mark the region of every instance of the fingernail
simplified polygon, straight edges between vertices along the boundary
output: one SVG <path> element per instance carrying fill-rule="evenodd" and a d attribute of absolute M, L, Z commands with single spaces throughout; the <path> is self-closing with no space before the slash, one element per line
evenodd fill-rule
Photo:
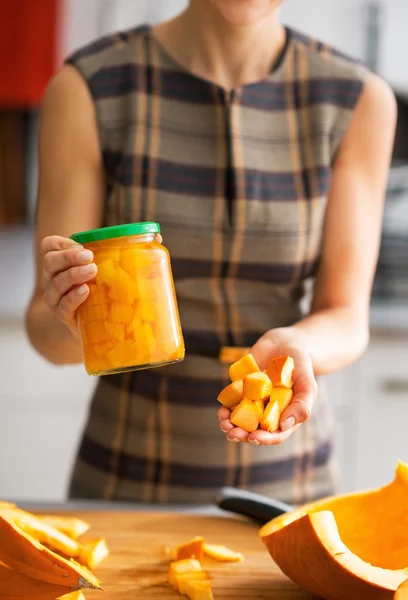
<path fill-rule="evenodd" d="M 228 438 L 227 437 L 228 441 L 237 443 L 238 442 L 240 441 L 236 438 Z"/>
<path fill-rule="evenodd" d="M 83 263 L 90 262 L 93 260 L 93 253 L 89 250 L 84 250 L 78 253 L 78 258 L 80 262 L 85 262 Z"/>
<path fill-rule="evenodd" d="M 81 273 L 84 274 L 89 274 L 93 273 L 97 271 L 97 268 L 95 264 L 93 263 L 81 267 Z"/>
<path fill-rule="evenodd" d="M 89 287 L 85 284 L 80 286 L 76 289 L 76 293 L 79 295 L 83 295 L 87 292 L 88 288 Z"/>
<path fill-rule="evenodd" d="M 226 425 L 223 426 L 220 426 L 221 430 L 225 433 L 229 431 L 230 429 L 231 428 Z"/>
<path fill-rule="evenodd" d="M 255 445 L 260 445 L 260 443 L 257 439 L 251 440 L 253 439 L 249 439 L 249 443 Z"/>
<path fill-rule="evenodd" d="M 291 416 L 283 421 L 280 426 L 282 431 L 286 431 L 294 427 L 296 422 L 294 417 Z"/>

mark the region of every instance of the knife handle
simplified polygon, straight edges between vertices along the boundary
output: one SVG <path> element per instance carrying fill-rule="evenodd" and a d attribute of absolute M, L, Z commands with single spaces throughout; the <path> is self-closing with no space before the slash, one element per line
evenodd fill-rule
<path fill-rule="evenodd" d="M 228 511 L 248 517 L 262 524 L 266 523 L 272 519 L 287 512 L 294 510 L 294 506 L 267 497 L 263 495 L 231 487 L 222 487 L 216 498 L 216 503 L 219 508 Z"/>

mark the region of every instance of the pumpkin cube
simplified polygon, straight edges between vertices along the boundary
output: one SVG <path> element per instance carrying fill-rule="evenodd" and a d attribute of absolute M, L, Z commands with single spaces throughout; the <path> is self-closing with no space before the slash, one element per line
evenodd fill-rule
<path fill-rule="evenodd" d="M 185 560 L 174 561 L 170 563 L 168 575 L 168 581 L 174 588 L 178 590 L 177 580 L 177 576 L 183 573 L 192 572 L 197 572 L 203 570 L 201 564 L 198 560 L 194 559 L 183 559 Z"/>
<path fill-rule="evenodd" d="M 126 328 L 126 334 L 130 334 L 136 332 L 142 328 L 143 322 L 141 318 L 138 314 L 135 314 L 133 318 Z"/>
<path fill-rule="evenodd" d="M 256 410 L 257 409 L 260 421 L 263 417 L 265 408 L 265 404 L 263 400 L 261 399 L 253 401 L 252 401 L 255 406 Z"/>
<path fill-rule="evenodd" d="M 224 388 L 220 393 L 217 398 L 220 403 L 230 409 L 235 405 L 239 404 L 243 398 L 243 385 L 244 385 L 242 380 L 236 380 Z"/>
<path fill-rule="evenodd" d="M 174 551 L 175 560 L 179 560 L 191 558 L 196 559 L 200 561 L 203 559 L 203 549 L 204 539 L 201 537 L 195 537 L 195 538 L 176 547 Z"/>
<path fill-rule="evenodd" d="M 92 349 L 95 356 L 99 358 L 104 356 L 110 351 L 114 348 L 114 343 L 111 339 L 110 341 L 99 343 L 95 345 Z"/>
<path fill-rule="evenodd" d="M 165 290 L 163 287 L 162 281 L 158 279 L 151 279 L 144 277 L 143 278 L 139 277 L 138 282 L 139 289 L 140 293 L 140 298 L 148 300 L 154 300 L 159 296 L 165 294 Z"/>
<path fill-rule="evenodd" d="M 261 428 L 262 429 L 271 433 L 277 431 L 279 428 L 281 412 L 280 410 L 279 403 L 274 401 L 270 401 L 266 407 L 262 418 L 260 422 Z"/>
<path fill-rule="evenodd" d="M 115 266 L 119 263 L 120 259 L 120 255 L 121 251 L 119 246 L 107 246 L 104 248 L 99 248 L 94 254 L 94 260 L 95 264 L 99 267 L 99 265 L 107 260 L 111 260 L 115 265 Z"/>
<path fill-rule="evenodd" d="M 118 302 L 114 302 L 110 305 L 108 316 L 109 321 L 116 323 L 122 323 L 127 325 L 132 322 L 134 311 L 133 307 L 128 304 L 123 304 Z"/>
<path fill-rule="evenodd" d="M 244 397 L 250 400 L 262 400 L 269 397 L 271 393 L 272 389 L 272 383 L 270 379 L 266 373 L 262 372 L 255 372 L 249 374 L 245 376 L 243 383 L 243 393 Z"/>
<path fill-rule="evenodd" d="M 78 312 L 82 322 L 88 323 L 93 321 L 104 320 L 107 318 L 108 312 L 106 305 L 103 303 L 92 305 L 94 304 L 88 305 L 86 301 L 83 306 L 81 306 Z"/>
<path fill-rule="evenodd" d="M 292 376 L 294 369 L 294 361 L 292 357 L 288 356 L 283 356 L 281 357 L 273 358 L 270 362 L 266 370 L 267 374 L 271 380 L 274 387 L 281 387 L 291 389 L 293 386 Z"/>
<path fill-rule="evenodd" d="M 187 594 L 190 600 L 214 600 L 210 581 L 190 581 L 187 587 Z"/>
<path fill-rule="evenodd" d="M 123 248 L 120 255 L 120 265 L 128 274 L 131 278 L 136 279 L 140 273 L 149 272 L 154 262 L 151 250 L 138 248 L 131 248 Z"/>
<path fill-rule="evenodd" d="M 240 359 L 232 364 L 229 368 L 229 374 L 231 381 L 235 381 L 240 379 L 244 379 L 245 376 L 251 373 L 256 372 L 260 370 L 252 354 L 248 353 Z"/>
<path fill-rule="evenodd" d="M 96 279 L 98 285 L 105 284 L 110 287 L 115 284 L 114 283 L 117 276 L 117 267 L 112 259 L 106 259 L 99 263 L 98 268 Z"/>
<path fill-rule="evenodd" d="M 183 573 L 176 576 L 177 584 L 179 593 L 183 595 L 187 595 L 187 591 L 190 584 L 196 581 L 204 581 L 209 580 L 209 575 L 203 569 L 203 571 Z"/>
<path fill-rule="evenodd" d="M 88 540 L 82 544 L 80 551 L 79 562 L 87 567 L 92 570 L 99 564 L 109 555 L 109 551 L 104 538 L 93 540 Z"/>
<path fill-rule="evenodd" d="M 210 557 L 220 562 L 241 562 L 244 560 L 244 556 L 242 553 L 236 552 L 222 545 L 213 544 L 209 544 L 205 543 L 203 549 L 205 555 Z"/>
<path fill-rule="evenodd" d="M 105 326 L 107 332 L 110 338 L 116 341 L 120 342 L 124 342 L 125 338 L 125 325 L 121 323 L 117 323 L 106 321 Z"/>
<path fill-rule="evenodd" d="M 136 310 L 138 315 L 142 320 L 150 323 L 155 322 L 157 316 L 156 311 L 156 307 L 154 303 L 148 300 L 142 299 L 138 303 Z"/>
<path fill-rule="evenodd" d="M 156 346 L 156 339 L 150 324 L 144 323 L 139 330 L 135 330 L 134 335 L 135 340 L 136 344 L 140 344 L 140 348 L 144 350 L 143 351 L 149 358 L 154 353 Z"/>
<path fill-rule="evenodd" d="M 90 291 L 88 296 L 83 305 L 79 309 L 79 314 L 82 314 L 82 310 L 86 307 L 88 309 L 95 306 L 104 305 L 108 302 L 107 293 L 107 289 L 104 285 L 91 282 L 87 283 Z"/>
<path fill-rule="evenodd" d="M 293 397 L 293 389 L 281 388 L 275 387 L 277 388 L 273 388 L 270 397 L 270 401 L 278 403 L 281 414 L 288 407 Z"/>
<path fill-rule="evenodd" d="M 89 346 L 96 345 L 108 341 L 108 335 L 106 330 L 104 321 L 92 321 L 88 323 L 81 323 L 81 335 L 85 346 Z"/>
<path fill-rule="evenodd" d="M 110 282 L 108 294 L 109 299 L 121 302 L 124 304 L 132 305 L 139 296 L 139 291 L 136 282 L 119 266 L 117 266 L 115 279 Z"/>
<path fill-rule="evenodd" d="M 258 428 L 260 420 L 260 415 L 259 410 L 256 406 L 251 400 L 244 399 L 234 410 L 231 414 L 230 419 L 231 423 L 236 426 L 241 428 L 248 432 L 253 432 Z"/>

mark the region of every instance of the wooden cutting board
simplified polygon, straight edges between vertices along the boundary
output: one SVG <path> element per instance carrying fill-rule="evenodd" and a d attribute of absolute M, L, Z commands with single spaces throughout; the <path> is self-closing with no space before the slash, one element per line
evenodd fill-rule
<path fill-rule="evenodd" d="M 96 591 L 86 592 L 86 598 L 90 600 L 133 600 L 146 599 L 174 600 L 184 598 L 174 591 L 167 582 L 169 559 L 165 551 L 166 547 L 176 545 L 196 536 L 202 536 L 210 543 L 223 544 L 245 555 L 245 562 L 222 564 L 205 558 L 204 567 L 212 577 L 213 583 L 214 600 L 311 600 L 312 596 L 301 590 L 281 573 L 270 557 L 258 535 L 258 527 L 240 518 L 209 517 L 172 513 L 119 512 L 81 512 L 74 515 L 90 522 L 91 528 L 86 538 L 105 537 L 111 553 L 104 563 L 94 571 L 101 581 L 104 592 Z"/>

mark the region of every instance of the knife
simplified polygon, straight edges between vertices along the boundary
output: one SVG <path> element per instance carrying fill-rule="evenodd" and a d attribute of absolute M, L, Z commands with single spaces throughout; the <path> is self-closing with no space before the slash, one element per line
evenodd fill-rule
<path fill-rule="evenodd" d="M 278 516 L 295 509 L 295 507 L 275 499 L 271 499 L 263 495 L 232 487 L 222 487 L 215 499 L 216 505 L 220 508 L 249 518 L 263 524 Z"/>

